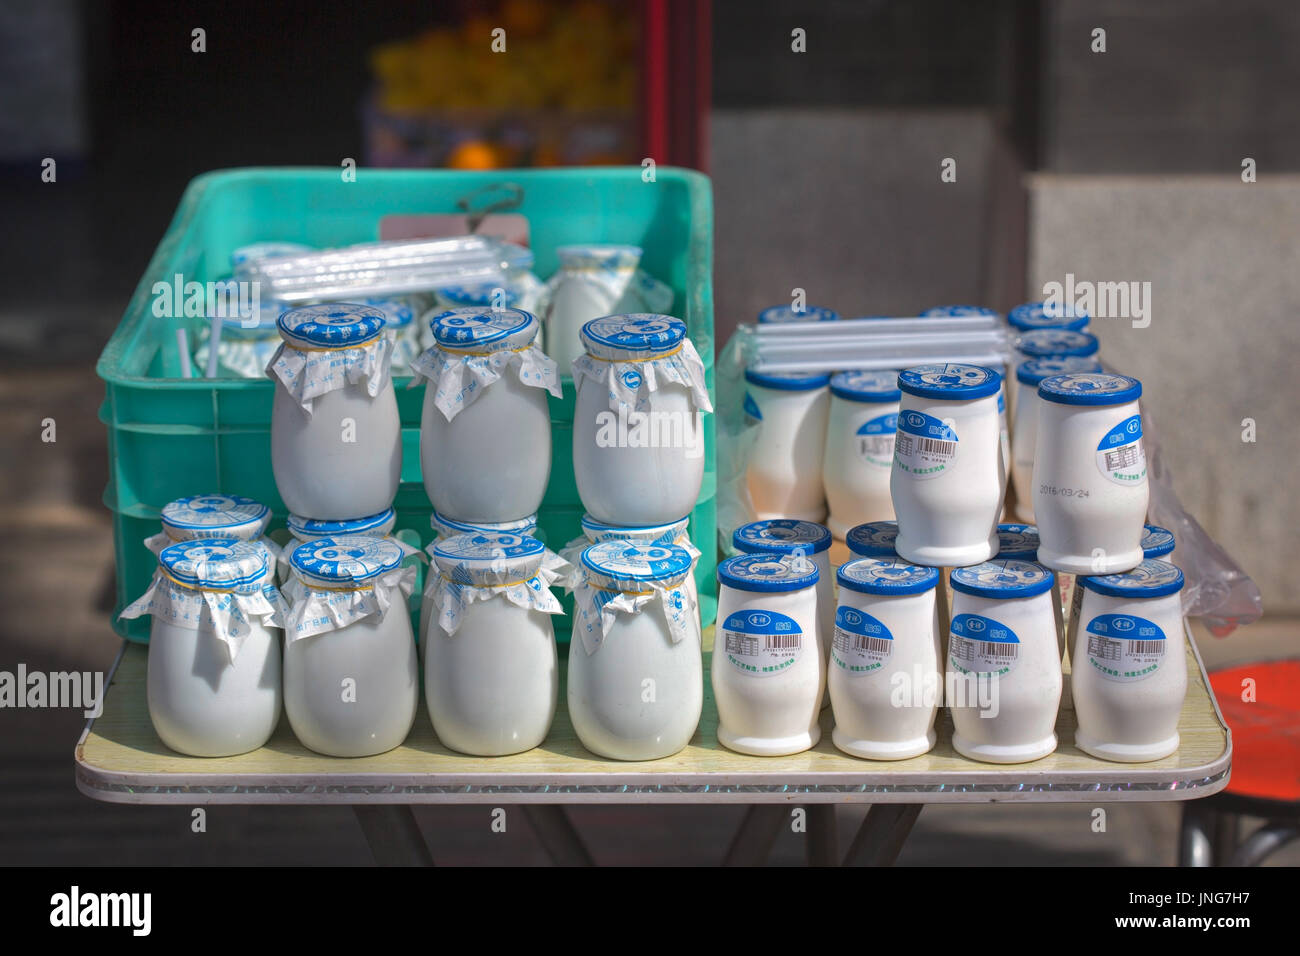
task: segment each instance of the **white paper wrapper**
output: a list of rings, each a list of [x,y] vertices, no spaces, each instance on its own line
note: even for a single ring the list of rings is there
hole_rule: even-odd
[[[320,590],[309,586],[295,574],[284,587],[284,596],[289,606],[285,627],[286,640],[293,641],[340,629],[372,615],[382,616],[395,604],[402,604],[399,613],[405,613],[404,601],[414,590],[416,571],[415,567],[402,567],[375,578],[370,586],[353,590]]]
[[[165,548],[180,541],[199,540],[192,538],[181,539],[173,538],[165,531],[161,531],[142,540],[144,544],[156,557]],[[270,537],[262,536],[253,540],[263,545],[271,556],[273,562],[281,559],[281,549]],[[205,537],[236,537],[232,535],[213,533]]]
[[[448,353],[439,348],[427,350],[414,360],[411,366],[413,388],[422,377],[428,379],[430,388],[435,389],[435,405],[449,421],[470,404],[490,385],[497,381],[509,370],[513,370],[523,385],[545,389],[556,398],[562,397],[558,368],[555,362],[543,353],[535,343],[516,351],[504,350],[483,354]]]
[[[637,582],[638,592],[632,593],[595,586],[584,573],[573,590],[576,612],[573,631],[580,635],[587,654],[596,653],[621,613],[630,614],[640,613],[648,605],[656,602],[668,626],[670,637],[675,644],[693,632],[692,619],[699,619],[695,604],[685,587],[684,580],[671,585],[655,582]]]
[[[500,596],[518,607],[550,614],[563,614],[561,604],[550,590],[542,572],[526,581],[496,585],[478,586],[452,581],[444,575],[435,575],[433,583],[433,597],[440,627],[449,635],[454,635],[459,628],[466,609],[471,604]]]
[[[678,350],[659,358],[637,361],[613,359],[609,360],[583,355],[573,361],[572,369],[575,380],[582,375],[608,388],[610,410],[618,411],[622,406],[637,412],[652,411],[651,394],[668,385],[682,385],[690,391],[694,405],[702,412],[711,412],[713,408],[708,393],[703,364],[692,342],[685,338]]]
[[[395,337],[389,329],[376,339],[354,348],[314,351],[302,350],[283,341],[265,370],[267,375],[280,381],[310,418],[314,398],[349,385],[362,385],[373,399],[388,384]]]
[[[559,557],[570,565],[572,570],[564,585],[570,592],[576,587],[581,574],[581,552],[594,543],[584,535],[570,541],[559,551]],[[633,537],[629,539],[639,542],[664,545],[674,544],[686,550],[692,559],[692,572],[702,552],[692,543],[688,534],[684,534],[674,540],[669,534],[658,538]],[[598,540],[621,540],[617,535],[605,534]]]
[[[273,552],[276,558],[276,571],[282,581],[288,582],[294,579],[289,561],[295,548],[304,543],[304,541],[292,536],[283,549],[278,554]],[[386,536],[396,544],[403,553],[404,557],[418,554],[422,562],[425,560],[423,552],[392,535]]]
[[[196,590],[179,585],[158,569],[144,594],[121,612],[120,617],[129,619],[148,615],[220,640],[226,647],[232,664],[251,631],[250,621],[256,620],[268,627],[284,627],[289,610],[281,594],[270,581],[260,589],[251,589],[247,593]]]
[[[222,338],[217,349],[219,366],[242,377],[262,379],[282,340],[277,333],[265,337],[252,339]],[[206,368],[209,352],[209,341],[204,341],[195,352],[195,364],[201,368]]]

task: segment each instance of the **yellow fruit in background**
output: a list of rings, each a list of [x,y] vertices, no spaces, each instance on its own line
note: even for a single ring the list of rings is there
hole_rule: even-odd
[[[458,145],[450,152],[445,163],[447,168],[465,170],[483,170],[500,168],[504,165],[501,154],[492,144],[481,141],[469,140]]]

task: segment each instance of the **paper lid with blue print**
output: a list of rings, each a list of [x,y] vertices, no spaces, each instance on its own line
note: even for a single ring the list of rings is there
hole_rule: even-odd
[[[675,541],[687,532],[690,519],[689,515],[675,521],[653,526],[626,526],[612,525],[593,518],[590,514],[584,513],[580,522],[584,534],[592,543],[604,540]]]
[[[395,510],[390,508],[384,511],[371,516],[347,520],[328,520],[308,518],[290,513],[286,521],[287,528],[292,536],[302,541],[335,536],[365,535],[372,536],[383,536],[391,532],[395,523]]]
[[[540,570],[546,550],[542,542],[530,536],[506,532],[477,531],[464,533],[436,541],[431,552],[435,563],[443,575],[455,583],[482,586],[497,586],[521,583],[532,579]]]
[[[488,353],[528,346],[535,338],[540,324],[532,313],[515,308],[497,309],[466,308],[446,311],[431,318],[429,325],[439,347],[453,351],[466,351]]]
[[[1136,401],[1142,393],[1141,381],[1128,376],[1106,373],[1067,373],[1046,378],[1039,383],[1038,394],[1041,399],[1057,404],[1089,406],[1116,405]]]
[[[379,338],[388,322],[383,311],[372,306],[350,303],[326,303],[295,308],[281,314],[276,323],[283,339],[291,346],[304,346],[308,348],[341,348],[363,345]]]
[[[1145,525],[1141,541],[1141,545],[1146,559],[1158,558],[1171,553],[1175,550],[1176,542],[1173,533],[1163,527],[1152,525]]]
[[[830,380],[831,393],[847,400],[859,402],[891,402],[900,400],[901,392],[898,386],[898,372],[891,370],[864,371],[844,371],[836,373]]]
[[[1099,343],[1096,337],[1089,333],[1067,329],[1038,329],[1022,333],[1016,341],[1016,347],[1022,354],[1037,358],[1060,357],[1087,357],[1095,355],[1099,349]]]
[[[671,544],[659,544],[647,542],[606,540],[590,545],[581,551],[580,563],[589,580],[596,585],[622,591],[640,590],[641,586],[654,582],[666,583],[683,579],[691,570],[693,558],[684,548]]]
[[[438,295],[445,300],[467,307],[483,307],[500,304],[510,307],[516,306],[521,297],[520,293],[508,285],[497,283],[480,283],[480,284],[452,286],[439,288]]]
[[[294,549],[290,557],[291,566],[305,582],[330,587],[365,584],[400,567],[405,554],[400,546],[390,538],[369,536],[344,536],[340,535],[305,542]]]
[[[450,537],[460,534],[481,532],[488,533],[505,533],[523,536],[531,536],[537,527],[537,514],[510,521],[490,523],[486,522],[467,522],[449,518],[435,511],[431,516],[431,526],[438,532],[440,537]]]
[[[1070,305],[1059,305],[1042,302],[1034,302],[1020,305],[1012,309],[1008,316],[1008,323],[1014,328],[1024,331],[1039,329],[1066,329],[1076,331],[1082,331],[1088,326],[1090,319],[1087,313]]]
[[[362,300],[363,304],[376,308],[383,312],[390,327],[397,328],[402,328],[410,326],[416,318],[416,310],[412,303],[406,299],[398,296],[382,296],[380,297],[367,297]]]
[[[717,565],[717,577],[719,584],[745,591],[770,593],[795,591],[815,586],[819,578],[818,568],[810,559],[766,553],[752,553],[729,558]]]
[[[900,372],[897,380],[899,388],[906,393],[925,398],[960,401],[977,399],[997,394],[1001,386],[1001,374],[995,370],[984,366],[957,363],[944,363],[917,366]]]
[[[632,357],[650,357],[676,350],[686,337],[687,329],[684,321],[670,316],[648,313],[631,313],[597,318],[583,324],[581,331],[581,339],[587,351],[593,356],[610,359],[620,359]]]
[[[950,576],[950,584],[953,589],[971,595],[993,599],[1006,599],[1030,597],[1044,593],[1052,588],[1055,578],[1054,573],[1042,565],[1019,558],[996,558],[978,565],[954,569]]]
[[[261,536],[269,522],[271,513],[267,506],[251,498],[235,495],[199,495],[176,499],[163,507],[160,518],[162,526],[169,536],[178,540],[205,537],[228,537],[242,539],[251,539]]]
[[[1171,563],[1154,559],[1144,559],[1136,568],[1129,572],[1098,576],[1081,576],[1078,581],[1085,589],[1108,596],[1139,599],[1160,597],[1176,593],[1184,587],[1184,576],[1182,571]]]
[[[876,521],[858,525],[850,529],[845,538],[846,545],[852,553],[865,557],[880,558],[892,558],[896,556],[895,544],[899,529],[896,521]]]
[[[270,552],[259,543],[233,538],[210,538],[202,540],[179,542],[163,549],[159,555],[159,565],[171,579],[185,587],[198,590],[219,590],[249,593],[259,590],[268,579],[271,569]]]
[[[809,521],[782,518],[756,521],[742,525],[733,531],[733,546],[740,551],[747,553],[792,554],[801,553],[806,555],[819,553],[830,549],[833,536],[825,526]]]
[[[780,324],[834,321],[839,319],[839,315],[834,311],[826,308],[815,306],[805,306],[800,309],[796,309],[791,305],[780,305],[764,309],[758,315],[757,319],[759,324]]]
[[[1075,356],[1069,357],[1030,359],[1020,363],[1016,370],[1017,381],[1023,384],[1036,387],[1044,379],[1055,375],[1076,372],[1087,372],[1098,373],[1102,372],[1102,367],[1096,358]]]
[[[997,556],[1004,558],[1021,558],[1028,561],[1036,562],[1040,541],[1037,526],[1020,523],[1002,523],[997,526],[999,545]]]
[[[958,304],[930,307],[921,312],[921,317],[959,317],[974,316],[999,317],[1000,313],[991,308],[983,306]]]
[[[940,573],[937,568],[919,566],[900,560],[879,560],[874,558],[862,557],[847,562],[838,569],[837,578],[840,587],[860,593],[887,596],[900,596],[924,593],[936,587]]]
[[[804,391],[826,387],[831,381],[830,372],[800,371],[768,372],[746,369],[744,375],[747,382],[759,386],[782,391]]]

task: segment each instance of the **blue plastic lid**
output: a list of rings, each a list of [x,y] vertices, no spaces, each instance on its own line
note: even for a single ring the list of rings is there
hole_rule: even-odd
[[[864,557],[849,561],[838,569],[837,580],[840,586],[856,592],[875,595],[899,596],[923,593],[935,588],[939,580],[939,569],[919,566],[898,559],[890,561]]]
[[[761,372],[746,368],[745,375],[746,381],[759,386],[777,390],[790,391],[804,391],[825,387],[830,383],[831,375],[827,372],[796,371],[780,372]]]
[[[438,289],[438,294],[441,298],[465,307],[485,307],[495,304],[498,289],[501,293],[501,302],[508,307],[516,306],[522,296],[518,291],[503,283],[481,283],[481,284],[449,286]]]
[[[845,538],[846,544],[850,551],[857,555],[874,558],[896,558],[895,544],[899,529],[896,521],[876,521],[858,525],[850,529]]]
[[[748,523],[737,528],[733,534],[733,546],[745,553],[789,554],[800,553],[807,555],[819,553],[829,549],[832,542],[831,532],[821,524],[794,519],[771,519]]]
[[[1034,358],[1063,357],[1088,357],[1097,354],[1100,345],[1096,337],[1089,333],[1065,329],[1049,329],[1029,330],[1018,337],[1015,347],[1023,354]]]
[[[757,319],[759,324],[779,324],[836,321],[840,316],[834,311],[826,308],[814,306],[806,306],[798,312],[790,305],[780,305],[764,309],[758,315]]]
[[[526,346],[533,341],[539,328],[538,320],[532,313],[519,309],[500,309],[466,308],[446,311],[431,318],[429,324],[438,346],[455,351],[493,352]]]
[[[308,518],[290,513],[286,521],[287,528],[294,537],[303,540],[337,536],[368,535],[384,535],[391,531],[395,521],[395,510],[390,508],[374,515],[356,519],[336,521]]]
[[[538,523],[536,514],[510,521],[493,523],[483,522],[474,523],[455,520],[434,511],[431,516],[431,525],[442,537],[450,537],[460,534],[481,532],[488,533],[507,533],[524,536],[531,536],[536,529]]]
[[[1141,543],[1145,559],[1159,558],[1175,551],[1176,542],[1173,533],[1163,527],[1152,525],[1145,525]]]
[[[1045,358],[1031,359],[1020,363],[1016,370],[1016,380],[1023,384],[1036,387],[1043,379],[1055,375],[1073,372],[1091,372],[1098,373],[1102,371],[1101,365],[1095,358],[1075,356],[1076,357]]]
[[[258,591],[271,573],[270,555],[266,547],[259,543],[233,538],[207,538],[191,541],[179,542],[168,546],[159,553],[159,564],[172,579],[185,586],[195,589],[233,590],[243,593]]]
[[[1098,576],[1080,576],[1079,582],[1086,589],[1102,595],[1124,598],[1154,598],[1176,593],[1185,585],[1183,571],[1171,563],[1154,559],[1144,559],[1136,568],[1129,572]]]
[[[977,399],[997,394],[1001,386],[1001,374],[995,370],[984,366],[955,363],[945,363],[918,366],[904,370],[897,377],[898,386],[903,392],[925,398],[960,401]]]
[[[806,570],[795,570],[787,560],[776,555],[757,553],[728,558],[717,566],[718,583],[742,591],[771,593],[796,591],[815,586],[819,578],[818,567],[810,560],[805,560]]]
[[[634,588],[638,582],[667,581],[684,578],[691,569],[694,560],[685,549],[677,545],[646,542],[606,540],[589,545],[581,553],[581,564],[596,584],[621,589]]]
[[[984,306],[970,305],[947,305],[928,308],[921,313],[921,317],[945,317],[982,316],[997,317],[1001,314],[993,309]]]
[[[1106,373],[1067,373],[1046,378],[1038,385],[1038,396],[1044,400],[1058,404],[1086,406],[1119,405],[1138,400],[1142,392],[1141,382],[1132,377]]]
[[[278,316],[277,325],[282,337],[291,345],[301,345],[311,348],[337,348],[362,345],[378,338],[388,323],[383,311],[371,306],[349,303],[324,303],[291,309]]]
[[[1037,562],[1037,554],[1040,543],[1038,529],[1033,525],[1018,523],[1003,523],[996,526],[999,542],[998,557],[1019,558],[1033,562]]]
[[[1042,565],[1019,558],[1004,558],[1000,556],[978,565],[954,569],[950,576],[950,584],[953,589],[971,595],[993,599],[1008,599],[1029,597],[1045,593],[1052,588],[1055,578],[1054,573]]]
[[[178,499],[165,505],[161,512],[160,520],[164,530],[178,532],[187,537],[229,537],[245,539],[261,536],[269,520],[271,512],[267,506],[251,498],[235,495],[197,495]]]
[[[689,515],[675,521],[659,525],[649,526],[618,526],[599,521],[585,512],[580,523],[585,536],[593,543],[604,541],[636,541],[644,543],[654,543],[667,544],[675,542],[687,533],[690,519]]]
[[[840,371],[830,378],[830,388],[832,394],[851,401],[862,402],[895,402],[901,398],[901,392],[898,386],[898,371],[879,370],[881,371]]]
[[[308,541],[295,548],[290,557],[290,564],[305,580],[331,587],[350,584],[363,584],[399,567],[404,557],[403,551],[391,538],[370,536],[345,536],[341,535]]]
[[[1024,331],[1039,329],[1066,329],[1080,332],[1088,326],[1090,319],[1087,313],[1076,309],[1071,305],[1048,307],[1046,302],[1034,302],[1020,305],[1012,309],[1008,316],[1008,322],[1012,327]]]
[[[621,357],[622,352],[652,355],[674,351],[685,338],[687,331],[685,323],[675,317],[649,313],[630,313],[593,319],[582,326],[581,340],[589,352],[600,357]]]

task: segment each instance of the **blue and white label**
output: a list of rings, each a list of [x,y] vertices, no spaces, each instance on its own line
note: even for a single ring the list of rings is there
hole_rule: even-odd
[[[893,459],[895,442],[899,416],[896,412],[874,417],[863,423],[857,430],[855,436],[857,451],[860,457],[869,464],[881,468],[891,468]]]
[[[1087,624],[1087,660],[1095,671],[1105,679],[1118,682],[1133,682],[1150,678],[1163,664],[1169,643],[1163,630],[1152,621],[1134,615],[1112,614],[1099,614]]]
[[[894,644],[892,634],[886,626],[872,615],[852,607],[841,605],[837,610],[830,658],[832,663],[848,676],[859,677],[880,671],[891,657]]]
[[[756,421],[761,421],[763,417],[761,412],[757,404],[749,392],[744,392],[743,409],[746,415]]]
[[[798,661],[803,651],[804,633],[798,622],[786,615],[776,611],[747,610],[730,614],[723,623],[721,631],[721,648],[728,663],[743,674],[753,677],[769,677],[790,670]]]
[[[1135,486],[1147,479],[1147,464],[1142,438],[1141,415],[1133,415],[1110,429],[1099,443],[1096,454],[1097,465],[1102,474],[1111,481],[1124,486]]]
[[[949,647],[949,661],[954,670],[964,674],[986,674],[1004,676],[1011,672],[1017,664],[1020,651],[1020,641],[1014,631],[998,621],[977,614],[960,614],[953,617],[950,628]]]
[[[899,412],[893,461],[902,472],[918,479],[930,479],[952,469],[958,450],[958,436],[951,426],[939,419],[916,410]]]

